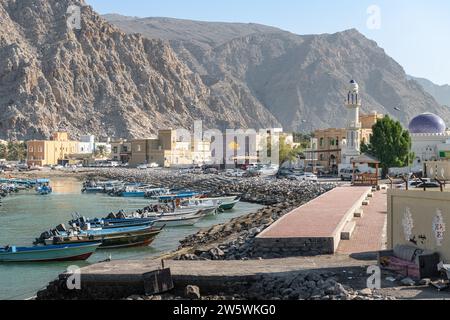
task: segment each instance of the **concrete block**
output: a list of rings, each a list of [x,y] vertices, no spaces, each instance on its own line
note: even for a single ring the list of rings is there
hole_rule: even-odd
[[[361,208],[360,208],[356,210],[354,214],[354,217],[357,218],[362,218],[364,214],[364,210]]]
[[[356,222],[352,220],[352,221],[347,222],[341,233],[341,240],[350,240],[352,235],[356,228]]]

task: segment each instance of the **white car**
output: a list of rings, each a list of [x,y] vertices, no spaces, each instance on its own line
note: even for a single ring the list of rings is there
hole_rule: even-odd
[[[289,179],[293,180],[302,181],[318,182],[318,178],[315,174],[311,173],[302,173],[304,174],[294,175],[289,176]]]
[[[246,171],[239,169],[234,169],[232,170],[227,170],[227,171],[226,175],[230,177],[244,177],[246,173]]]
[[[137,165],[137,169],[141,170],[145,170],[148,169],[148,165],[146,164],[142,164],[138,166]]]

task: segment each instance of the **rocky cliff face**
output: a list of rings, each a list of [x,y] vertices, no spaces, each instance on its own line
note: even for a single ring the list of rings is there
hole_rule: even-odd
[[[275,28],[253,24],[231,24],[182,21],[170,19],[141,19],[107,16],[108,22],[79,0],[1,0],[0,8],[0,139],[16,138],[23,139],[48,137],[52,131],[65,126],[73,136],[90,133],[95,135],[134,138],[148,136],[160,128],[175,127],[190,127],[195,119],[203,120],[207,127],[220,129],[237,127],[254,128],[284,126],[286,130],[309,131],[316,128],[344,125],[343,106],[346,85],[352,77],[360,82],[365,98],[364,111],[376,111],[393,114],[405,123],[416,114],[425,111],[432,111],[450,121],[450,110],[442,107],[414,81],[408,81],[401,66],[391,59],[377,45],[354,30],[331,35],[299,36]],[[67,8],[73,4],[81,6],[81,30],[74,30],[67,26]]]
[[[105,17],[128,32],[139,32],[148,38],[162,38],[170,41],[181,60],[202,76],[203,81],[215,95],[222,97],[237,97],[260,104],[262,108],[268,109],[287,130],[308,131],[317,128],[344,126],[343,104],[346,87],[351,78],[359,82],[364,98],[363,112],[376,111],[394,116],[406,124],[417,114],[427,111],[435,112],[450,122],[450,109],[441,107],[417,82],[408,80],[403,68],[391,58],[373,41],[366,38],[355,29],[333,34],[300,36],[274,28],[251,24],[202,23],[163,18],[126,18],[115,15]]]
[[[0,3],[0,18],[2,25],[0,38],[0,138],[36,138],[47,137],[55,129],[64,126],[75,136],[87,133],[120,137],[145,137],[161,128],[191,125],[194,119],[203,119],[208,126],[233,125],[258,126],[276,121],[270,113],[256,105],[244,110],[239,104],[229,106],[222,103],[220,97],[215,97],[199,76],[180,60],[167,42],[158,39],[151,40],[138,35],[129,35],[108,23],[82,2],[69,0],[5,0]],[[81,30],[74,30],[67,26],[67,8],[73,4],[82,6]]]

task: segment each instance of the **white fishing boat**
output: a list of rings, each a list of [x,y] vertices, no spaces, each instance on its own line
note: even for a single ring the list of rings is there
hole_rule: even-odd
[[[164,216],[160,218],[155,222],[154,226],[159,227],[165,226],[168,227],[173,227],[190,226],[194,225],[201,220],[204,216],[200,215],[193,215],[189,216]]]

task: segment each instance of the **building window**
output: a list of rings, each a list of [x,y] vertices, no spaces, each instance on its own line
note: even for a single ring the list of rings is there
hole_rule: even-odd
[[[30,147],[29,148],[29,152],[34,152],[34,148],[32,146]]]
[[[118,148],[116,147],[113,148],[113,153],[118,153]]]
[[[324,142],[324,138],[320,138],[320,144],[319,142],[320,147],[323,147]]]
[[[139,152],[141,152],[141,145],[137,145],[136,151]]]

